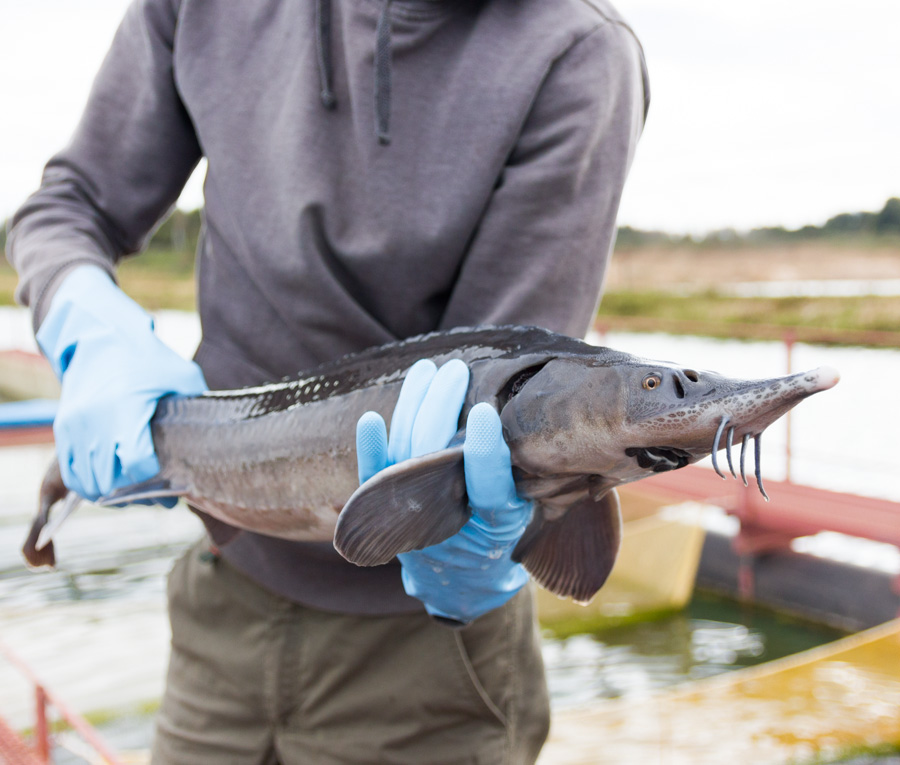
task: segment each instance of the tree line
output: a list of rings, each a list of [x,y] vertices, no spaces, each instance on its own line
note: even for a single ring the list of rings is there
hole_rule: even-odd
[[[807,225],[797,229],[789,229],[782,227],[761,227],[742,233],[730,228],[712,231],[701,237],[676,235],[660,231],[649,231],[621,225],[618,230],[617,246],[624,249],[635,249],[648,246],[688,244],[714,246],[743,244],[762,245],[839,238],[847,239],[862,238],[900,238],[900,198],[893,197],[888,200],[879,212],[844,213],[831,217],[821,226]],[[176,257],[175,265],[186,268],[191,266],[202,227],[201,210],[185,211],[177,209],[154,232],[148,244],[148,250],[167,252]],[[8,222],[0,230],[0,249],[5,250]]]
[[[661,231],[649,231],[623,226],[618,229],[617,245],[624,249],[635,249],[648,246],[671,245],[698,245],[702,246],[741,245],[762,245],[832,239],[877,239],[900,238],[900,198],[889,198],[879,212],[842,213],[832,217],[820,226],[808,225],[795,229],[788,229],[784,227],[762,227],[743,232],[728,228],[712,231],[702,236],[676,235]]]

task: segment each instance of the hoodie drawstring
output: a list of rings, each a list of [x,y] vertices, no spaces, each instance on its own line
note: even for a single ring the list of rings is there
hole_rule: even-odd
[[[331,0],[317,0],[316,7],[316,40],[318,64],[320,83],[320,93],[323,106],[328,109],[333,109],[336,104],[332,83],[333,76],[331,48]]]
[[[390,8],[391,0],[385,0],[376,28],[375,69],[375,101],[376,135],[380,143],[385,145],[390,143],[389,125],[390,117],[391,85],[391,25]]]
[[[390,143],[391,84],[392,77],[391,30],[390,0],[385,0],[377,22],[376,30],[374,71],[375,115],[375,132],[378,142],[385,145]],[[333,70],[331,40],[331,0],[316,0],[316,40],[321,100],[324,107],[330,110],[336,106],[336,99],[333,89]]]

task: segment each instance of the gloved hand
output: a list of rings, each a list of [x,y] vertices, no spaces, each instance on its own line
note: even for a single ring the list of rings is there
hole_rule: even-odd
[[[208,388],[197,364],[183,359],[155,337],[151,316],[121,291],[101,268],[86,264],[73,269],[63,280],[35,337],[62,384],[60,402],[53,428],[61,474],[66,486],[87,499],[96,499],[117,489],[151,478],[160,471],[148,424],[161,397],[170,393],[199,394]]]
[[[467,419],[464,464],[467,490],[473,516],[457,534],[437,545],[399,555],[405,591],[423,602],[429,614],[464,624],[508,601],[528,580],[527,572],[510,557],[529,522],[533,511],[531,503],[517,498],[511,470],[509,450],[504,440],[498,413],[486,402],[474,406]],[[390,464],[445,448],[455,433],[469,378],[468,370],[462,361],[450,361],[438,370],[432,362],[424,359],[413,366],[406,377],[393,415],[389,445],[383,420],[372,411],[362,416],[356,429],[360,483]]]

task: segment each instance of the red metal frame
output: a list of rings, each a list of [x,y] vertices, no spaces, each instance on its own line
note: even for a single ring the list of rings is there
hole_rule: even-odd
[[[0,718],[0,761],[6,765],[46,765],[48,758],[42,758],[20,738],[18,734]]]
[[[51,444],[54,440],[52,425],[40,425],[42,426],[14,427],[0,428],[0,447],[29,445],[36,444]]]
[[[101,757],[109,765],[123,765],[121,761],[112,751],[86,719],[70,708],[44,685],[30,667],[7,646],[0,642],[0,653],[28,679],[35,689],[35,709],[36,719],[34,731],[35,747],[29,747],[0,717],[0,761],[24,765],[30,765],[50,763],[51,747],[47,711],[49,707],[55,708],[59,714]]]
[[[681,469],[652,476],[629,488],[637,493],[652,495],[667,500],[695,500],[717,505],[741,521],[741,530],[732,543],[737,555],[750,558],[763,553],[787,549],[795,538],[831,531],[893,545],[900,548],[900,503],[887,500],[837,492],[780,481],[767,480],[766,485],[771,501],[767,503],[754,486],[746,487],[738,480],[724,480],[710,469],[694,466],[688,466]],[[752,585],[748,565],[746,573],[742,571],[742,594],[752,595]],[[896,583],[900,589],[900,576]]]
[[[679,470],[659,474],[643,480],[635,490],[716,504],[741,520],[743,526],[748,527],[747,552],[758,551],[772,546],[753,544],[752,535],[758,530],[775,533],[788,540],[825,531],[831,531],[891,544],[900,548],[900,503],[795,484],[785,481],[765,480],[771,501],[767,502],[753,486],[745,488],[739,480],[722,480],[713,470],[695,466],[688,466]]]

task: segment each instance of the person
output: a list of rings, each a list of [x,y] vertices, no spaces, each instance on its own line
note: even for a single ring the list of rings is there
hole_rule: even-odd
[[[159,469],[147,424],[161,395],[262,384],[364,348],[435,330],[474,325],[532,324],[583,337],[598,303],[622,189],[644,121],[649,97],[643,52],[632,31],[606,0],[318,0],[215,3],[194,0],[135,0],[123,18],[70,144],[47,163],[41,185],[14,216],[7,253],[20,275],[18,298],[31,309],[39,343],[63,380],[55,434],[65,484],[88,498],[151,477]],[[153,757],[157,763],[525,763],[534,761],[547,734],[548,706],[530,593],[508,552],[525,527],[530,507],[517,499],[495,413],[477,406],[487,449],[466,451],[467,484],[478,524],[436,547],[371,570],[349,565],[327,544],[291,542],[235,529],[204,516],[210,536],[178,561],[168,581],[172,645],[167,685],[158,718]],[[193,362],[180,359],[155,339],[150,318],[114,285],[115,264],[124,256],[139,251],[205,156],[204,226],[197,254],[198,305],[203,335]],[[360,427],[360,478],[365,479],[389,462],[446,445],[441,428],[455,428],[466,371],[424,366],[411,375],[389,428],[365,418]],[[490,535],[506,539],[501,565],[481,572]]]

